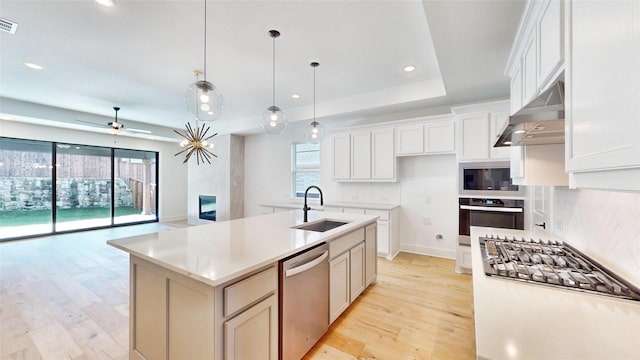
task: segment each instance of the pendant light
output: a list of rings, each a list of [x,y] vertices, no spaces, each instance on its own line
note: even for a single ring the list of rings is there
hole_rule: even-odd
[[[268,107],[262,115],[261,120],[261,126],[264,131],[269,134],[279,134],[283,132],[287,126],[287,118],[285,113],[282,109],[275,105],[275,39],[280,36],[280,32],[276,30],[269,30],[268,34],[273,40],[272,78],[272,106]]]
[[[324,128],[321,124],[316,121],[316,69],[320,64],[317,62],[313,62],[309,64],[313,68],[314,72],[313,85],[314,89],[313,98],[313,120],[305,131],[305,138],[308,143],[317,144],[321,142],[323,138],[324,134]]]
[[[210,151],[214,148],[214,144],[209,142],[210,139],[217,135],[217,133],[207,136],[210,127],[202,123],[202,128],[200,128],[197,116],[195,119],[195,130],[188,121],[186,124],[186,132],[182,133],[174,129],[174,132],[181,136],[183,139],[180,144],[184,149],[174,155],[174,157],[186,152],[186,156],[183,163],[187,163],[194,153],[198,166],[202,160],[202,164],[205,160],[211,165],[211,157],[218,157]],[[194,70],[194,75],[196,75],[196,84],[199,72]]]
[[[185,99],[187,112],[196,120],[207,121],[212,121],[220,117],[223,111],[224,106],[223,101],[223,97],[219,91],[211,82],[207,81],[207,29],[207,0],[204,1],[204,72],[197,70],[193,72],[196,77],[196,82],[190,84],[187,90]],[[203,75],[203,80],[198,79],[199,75]]]

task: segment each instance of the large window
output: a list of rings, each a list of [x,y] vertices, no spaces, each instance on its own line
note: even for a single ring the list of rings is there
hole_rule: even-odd
[[[292,171],[293,197],[298,198],[303,198],[306,189],[312,185],[319,185],[320,179],[320,144],[300,143],[302,144],[293,144],[292,149]],[[319,193],[314,189],[309,191],[308,197],[315,198],[319,198]]]
[[[157,186],[156,182],[157,152],[120,149],[64,143],[56,143],[0,137],[0,240],[95,228],[109,227],[115,225],[157,221]]]

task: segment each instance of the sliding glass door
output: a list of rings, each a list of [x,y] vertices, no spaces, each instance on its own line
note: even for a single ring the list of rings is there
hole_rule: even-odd
[[[111,225],[111,149],[99,147],[57,143],[56,148],[56,198],[55,231],[65,231],[108,226]]]
[[[7,238],[30,236],[49,233],[53,231],[52,202],[53,197],[52,164],[52,144],[35,141],[19,139],[0,138],[0,239]]]
[[[0,137],[0,241],[4,240],[56,233],[146,222],[158,221],[157,203],[158,193],[157,180],[158,152],[122,149],[63,143],[57,143]]]
[[[155,152],[120,149],[114,149],[114,179],[115,183],[114,190],[115,195],[114,208],[114,222],[117,224],[136,222],[155,219],[157,211],[157,205],[155,201],[157,189],[156,172],[156,165],[157,161]]]

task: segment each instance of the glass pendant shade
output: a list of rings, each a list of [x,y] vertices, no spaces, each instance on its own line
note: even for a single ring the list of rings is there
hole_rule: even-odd
[[[286,114],[283,110],[276,106],[269,106],[263,113],[261,119],[261,126],[264,132],[271,134],[280,134],[286,129],[287,125],[287,118]]]
[[[308,127],[305,131],[305,139],[308,143],[317,144],[321,142],[324,138],[325,130],[323,126],[316,121],[312,121]]]
[[[202,121],[212,121],[220,117],[223,111],[224,107],[223,97],[217,88],[212,83],[205,80],[199,80],[189,85],[185,98],[187,111],[194,119]]]

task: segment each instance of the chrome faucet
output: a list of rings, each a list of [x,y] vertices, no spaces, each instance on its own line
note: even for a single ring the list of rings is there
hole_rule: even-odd
[[[304,222],[308,222],[308,210],[312,210],[311,209],[307,204],[307,194],[310,189],[314,188],[318,190],[320,195],[320,204],[322,207],[323,203],[323,194],[321,190],[318,186],[312,185],[307,188],[305,192],[304,201],[304,205],[303,209],[304,215]]]

